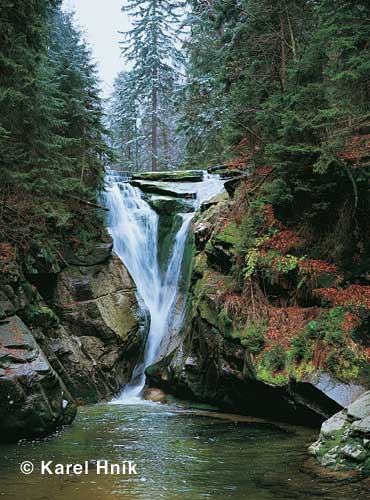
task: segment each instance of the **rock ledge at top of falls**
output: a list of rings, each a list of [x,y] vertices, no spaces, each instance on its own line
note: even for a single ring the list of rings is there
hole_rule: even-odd
[[[363,394],[346,408],[333,416],[323,423],[318,441],[312,444],[309,448],[309,453],[315,457],[322,465],[331,467],[335,469],[351,468],[356,469],[362,472],[366,475],[370,475],[370,391]]]
[[[201,170],[186,170],[182,171],[169,171],[153,172],[149,172],[137,173],[133,174],[132,179],[137,180],[156,181],[167,182],[200,182],[203,180],[204,172]]]
[[[164,183],[159,183],[149,182],[142,180],[132,180],[129,181],[132,186],[137,187],[144,193],[160,195],[169,197],[189,199],[196,199],[196,192],[192,191],[186,192],[181,189],[177,189],[173,185],[169,186]]]

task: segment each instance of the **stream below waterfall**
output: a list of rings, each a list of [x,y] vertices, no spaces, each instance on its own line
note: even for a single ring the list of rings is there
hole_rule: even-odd
[[[257,420],[191,411],[177,407],[150,403],[136,405],[98,405],[81,408],[74,424],[49,438],[15,445],[3,445],[0,460],[0,498],[16,500],[101,500],[115,499],[128,500],[226,500],[365,500],[370,498],[367,490],[359,484],[343,484],[332,479],[317,478],[311,470],[305,471],[306,447],[315,437],[317,431],[287,426],[281,428],[270,423]],[[89,475],[39,476],[41,459],[64,464],[89,462]],[[107,460],[113,464],[132,459],[137,465],[137,476],[97,475],[93,469],[96,460]],[[20,474],[19,464],[26,460],[35,464],[36,472],[27,476]]]

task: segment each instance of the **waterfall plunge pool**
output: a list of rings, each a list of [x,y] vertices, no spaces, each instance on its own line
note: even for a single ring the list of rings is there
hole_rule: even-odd
[[[315,437],[315,431],[303,428],[287,426],[281,427],[268,422],[242,417],[205,413],[183,409],[177,406],[143,403],[139,405],[99,405],[80,408],[75,424],[46,439],[14,445],[3,445],[0,460],[0,498],[16,500],[104,500],[114,499],[127,500],[289,500],[365,500],[370,498],[365,486],[358,483],[349,484],[317,477],[310,469],[306,470],[304,464],[307,459],[306,447]],[[52,476],[40,476],[40,460],[51,460],[55,463],[80,463],[106,460],[113,465],[129,459],[137,464],[138,476],[108,475],[97,475],[92,466],[88,475]],[[19,469],[21,463],[26,460],[35,464],[35,473],[23,476]]]

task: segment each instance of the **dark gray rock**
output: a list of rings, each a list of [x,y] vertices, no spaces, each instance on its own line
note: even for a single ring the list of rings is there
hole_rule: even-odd
[[[45,355],[25,325],[16,315],[0,323],[0,434],[2,440],[15,440],[20,438],[46,435],[62,425],[69,424],[73,421],[76,411],[73,399],[57,374],[52,368]]]

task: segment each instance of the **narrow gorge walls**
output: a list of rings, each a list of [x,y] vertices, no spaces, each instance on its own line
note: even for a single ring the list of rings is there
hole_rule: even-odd
[[[296,267],[274,268],[274,261],[254,264],[256,268],[261,267],[252,280],[247,277],[249,257],[254,249],[257,257],[259,249],[250,239],[249,248],[245,242],[250,234],[254,220],[246,205],[239,208],[243,194],[239,193],[234,200],[225,195],[224,199],[208,204],[209,208],[197,216],[193,229],[196,245],[196,252],[193,265],[191,292],[192,306],[184,326],[182,344],[167,355],[166,359],[149,369],[151,385],[164,387],[183,397],[207,401],[220,407],[234,411],[316,425],[351,403],[366,390],[366,364],[361,353],[351,366],[338,364],[331,370],[330,357],[340,349],[347,349],[345,342],[352,346],[348,332],[341,333],[341,326],[346,316],[336,309],[326,309],[318,304],[312,306],[296,296],[301,293],[304,297],[304,290],[296,286]],[[270,207],[261,207],[256,231],[273,231],[275,239],[271,238],[272,244],[285,229],[281,225],[274,228]],[[307,344],[304,358],[300,357],[298,348],[304,340]],[[318,276],[315,282],[324,286],[331,277]],[[291,256],[292,261],[302,262],[302,270],[306,262],[302,256]],[[323,354],[319,360],[315,353],[321,349],[329,359],[327,365]],[[257,240],[267,246],[268,236]],[[280,259],[288,263],[289,255]]]
[[[146,309],[137,302],[135,285],[121,261],[112,254],[112,242],[106,234],[103,238],[90,248],[68,255],[61,261],[46,259],[41,249],[30,255],[23,266],[19,264],[9,248],[7,263],[0,274],[0,310],[1,314],[0,331],[0,400],[1,414],[0,425],[1,435],[13,439],[47,434],[59,426],[72,422],[76,412],[76,404],[91,403],[110,398],[130,379],[133,368],[144,344],[148,329],[148,315]],[[5,258],[5,248],[1,249]]]

